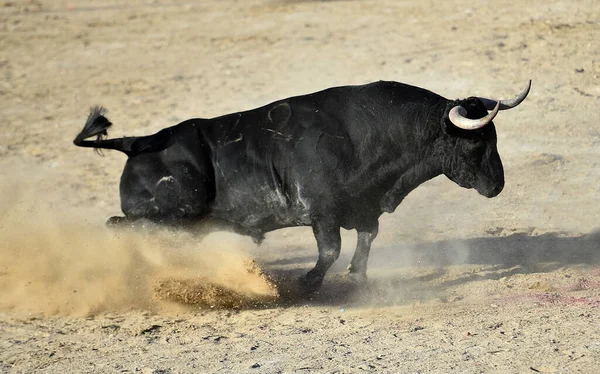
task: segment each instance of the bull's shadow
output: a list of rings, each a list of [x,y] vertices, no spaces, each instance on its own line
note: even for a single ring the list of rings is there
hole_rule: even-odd
[[[348,254],[342,256],[326,278],[321,290],[310,297],[302,296],[296,293],[296,279],[309,269],[309,264],[314,263],[316,256],[294,256],[298,248],[285,248],[290,255],[286,260],[260,261],[266,273],[278,283],[281,293],[281,302],[286,305],[375,305],[408,304],[437,297],[450,287],[470,282],[508,277],[515,274],[542,273],[552,271],[568,265],[582,265],[595,266],[600,265],[600,231],[572,238],[561,233],[550,233],[539,235],[520,233],[499,237],[485,237],[463,240],[449,240],[429,243],[401,244],[373,248],[369,263],[369,280],[366,285],[358,286],[343,275],[343,268],[349,261]],[[450,265],[480,265],[484,271],[478,272],[470,271],[444,281],[443,277]],[[414,275],[414,269],[429,269],[426,275]],[[307,264],[290,268],[294,264]]]

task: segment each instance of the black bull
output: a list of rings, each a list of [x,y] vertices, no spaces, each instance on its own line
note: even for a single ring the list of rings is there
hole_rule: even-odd
[[[357,246],[348,271],[359,279],[365,278],[370,247],[378,232],[378,219],[385,212],[391,213],[410,192],[425,181],[443,174],[462,187],[475,189],[484,196],[495,197],[504,187],[503,167],[496,146],[496,133],[492,119],[500,109],[509,109],[523,101],[529,91],[530,84],[516,99],[501,101],[474,97],[452,101],[424,89],[395,82],[381,81],[365,85],[336,87],[311,94],[284,99],[259,108],[208,119],[191,119],[148,136],[104,140],[109,123],[102,108],[93,108],[82,131],[73,142],[78,146],[119,150],[128,156],[120,184],[121,207],[125,217],[113,217],[108,222],[128,222],[143,218],[163,224],[182,224],[210,219],[226,220],[238,232],[249,235],[260,243],[266,232],[293,226],[312,226],[319,253],[317,264],[301,281],[307,292],[318,290],[327,271],[340,254],[340,228],[355,229],[358,234]],[[97,140],[83,140],[96,135]]]

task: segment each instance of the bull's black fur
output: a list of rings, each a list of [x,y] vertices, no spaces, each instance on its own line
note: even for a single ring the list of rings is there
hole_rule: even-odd
[[[178,224],[215,219],[230,223],[237,231],[252,236],[259,242],[266,232],[289,226],[312,226],[319,250],[319,258],[315,267],[303,278],[306,291],[313,291],[319,288],[328,269],[340,255],[340,228],[357,229],[358,235],[357,248],[349,268],[352,275],[365,277],[370,247],[378,232],[378,219],[385,212],[393,212],[404,197],[423,182],[443,174],[464,188],[473,188],[486,197],[496,196],[504,187],[504,172],[496,147],[496,135],[493,122],[476,131],[459,130],[448,119],[449,110],[456,105],[464,106],[470,118],[482,118],[488,111],[479,99],[449,100],[427,90],[395,82],[376,82],[367,85],[335,87],[322,91],[277,101],[259,108],[208,119],[191,119],[148,136],[101,140],[110,124],[102,108],[94,108],[81,132],[74,141],[77,146],[120,150],[128,155],[120,186],[121,206],[127,221],[143,218],[162,223]],[[83,140],[98,135],[95,141]]]

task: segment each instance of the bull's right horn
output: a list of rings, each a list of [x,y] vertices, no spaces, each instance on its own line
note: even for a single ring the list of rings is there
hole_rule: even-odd
[[[466,109],[461,106],[456,106],[451,109],[449,113],[449,118],[452,123],[456,126],[463,129],[468,130],[473,130],[478,129],[484,126],[493,120],[498,113],[500,106],[500,102],[495,102],[495,106],[493,110],[487,115],[479,119],[470,119],[466,117],[467,113]]]
[[[503,100],[498,101],[500,103],[500,110],[504,110],[511,109],[517,106],[524,101],[528,94],[530,90],[531,86],[531,80],[529,80],[527,87],[519,94],[515,97],[513,99]],[[496,106],[497,101],[487,98],[477,97],[482,101],[485,106],[487,110],[491,110]]]

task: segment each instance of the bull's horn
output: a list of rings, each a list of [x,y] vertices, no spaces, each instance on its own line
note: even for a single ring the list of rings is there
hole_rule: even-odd
[[[494,109],[487,115],[479,119],[470,119],[465,117],[467,113],[466,109],[461,106],[456,106],[451,109],[449,113],[449,118],[452,123],[456,126],[463,129],[468,130],[473,130],[478,129],[484,126],[493,120],[498,113],[500,106],[500,102],[496,102]]]
[[[527,87],[518,95],[515,98],[506,100],[499,100],[500,106],[500,110],[504,110],[511,109],[519,105],[527,96],[530,90],[531,86],[531,80],[529,80]],[[497,101],[491,99],[479,97],[485,106],[487,110],[491,110],[496,106]]]

